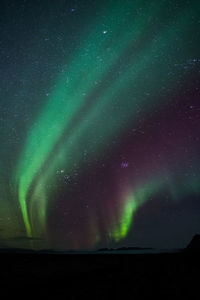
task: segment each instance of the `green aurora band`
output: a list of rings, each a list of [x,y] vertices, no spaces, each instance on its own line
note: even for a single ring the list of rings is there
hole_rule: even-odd
[[[18,187],[18,198],[28,238],[38,234],[47,236],[46,227],[49,198],[56,192],[55,171],[63,168],[73,176],[74,166],[81,167],[83,150],[85,149],[92,160],[98,159],[102,152],[106,151],[109,139],[114,136],[120,137],[132,121],[137,123],[138,115],[138,106],[142,107],[140,114],[145,115],[160,104],[162,93],[162,89],[158,87],[158,83],[151,74],[159,60],[160,80],[169,83],[166,87],[170,94],[173,88],[176,77],[183,81],[187,73],[182,74],[181,70],[177,69],[177,72],[168,78],[167,74],[170,68],[168,59],[162,60],[163,52],[171,56],[171,64],[175,63],[174,49],[173,44],[178,31],[179,35],[183,35],[188,25],[189,18],[188,7],[183,9],[177,14],[175,23],[169,20],[169,25],[159,29],[159,32],[153,30],[154,35],[148,37],[148,25],[165,10],[164,0],[160,3],[152,1],[150,5],[147,1],[117,1],[113,5],[106,7],[102,17],[98,17],[93,30],[88,29],[84,39],[80,43],[80,47],[74,54],[64,73],[57,80],[56,85],[47,102],[42,109],[28,133],[15,175],[15,181]],[[108,229],[109,238],[118,241],[126,236],[133,220],[133,216],[141,205],[145,203],[153,193],[159,189],[161,184],[159,180],[150,181],[132,192],[121,202],[121,214],[113,222]],[[137,15],[136,8],[142,2],[145,13],[143,17]],[[100,239],[97,227],[94,231],[95,243]],[[198,15],[195,5],[190,9]],[[121,65],[121,57],[125,58],[125,64]],[[105,26],[102,32],[102,22]],[[145,74],[149,75],[145,80]],[[111,74],[111,80],[107,80]]]

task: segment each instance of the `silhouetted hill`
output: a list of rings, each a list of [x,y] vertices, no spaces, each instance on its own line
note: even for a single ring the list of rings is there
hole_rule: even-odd
[[[192,239],[191,241],[185,249],[186,252],[200,252],[200,234],[196,234]]]

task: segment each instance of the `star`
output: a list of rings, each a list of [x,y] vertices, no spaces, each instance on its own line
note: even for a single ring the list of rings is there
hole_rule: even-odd
[[[122,162],[121,165],[122,168],[127,168],[129,165],[129,163],[127,162]]]
[[[64,173],[64,169],[60,169],[62,170],[57,170],[56,172],[57,174],[61,174]]]

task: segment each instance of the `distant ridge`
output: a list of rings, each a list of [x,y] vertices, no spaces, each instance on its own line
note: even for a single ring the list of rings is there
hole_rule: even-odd
[[[28,254],[30,253],[31,254],[39,252],[37,251],[32,249],[20,248],[0,248],[0,253],[20,253],[24,254],[28,253]]]
[[[121,247],[119,248],[103,248],[96,250],[99,251],[128,251],[133,250],[131,251],[138,250],[151,250],[155,248],[145,247]]]
[[[0,248],[0,253],[15,254],[97,254],[103,252],[111,253],[112,252],[114,253],[119,252],[138,251],[142,253],[143,252],[154,250],[156,250],[154,248],[134,247],[122,247],[118,248],[103,248],[95,250],[72,250],[70,249],[66,250],[46,249],[36,250],[32,249],[14,248]]]
[[[0,253],[22,254],[58,254],[75,253],[79,253],[79,251],[73,250],[62,250],[46,249],[36,250],[32,249],[20,248],[0,248]]]

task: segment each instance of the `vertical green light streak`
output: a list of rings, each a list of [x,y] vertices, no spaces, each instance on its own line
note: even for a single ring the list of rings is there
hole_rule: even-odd
[[[129,196],[128,196],[124,205],[123,206],[123,207],[119,224],[115,224],[109,231],[108,234],[110,238],[116,240],[114,241],[118,241],[125,237],[127,234],[132,222],[134,213],[136,212],[139,205],[133,195]]]
[[[110,239],[115,241],[117,242],[126,237],[131,227],[131,225],[133,221],[134,216],[140,207],[141,206],[151,198],[154,194],[158,192],[163,184],[160,180],[155,180],[151,182],[148,182],[141,187],[142,188],[137,188],[136,190],[129,193],[125,198],[123,203],[121,207],[121,212],[119,217],[118,220],[114,220],[113,224],[111,226],[108,231],[108,235]]]

